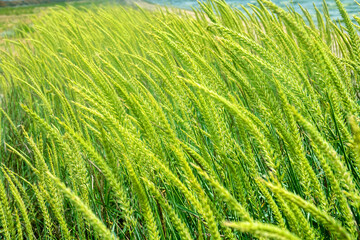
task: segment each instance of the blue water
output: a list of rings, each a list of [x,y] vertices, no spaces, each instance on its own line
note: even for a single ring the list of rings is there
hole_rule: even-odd
[[[301,13],[301,10],[298,5],[300,5],[308,10],[312,16],[315,16],[315,11],[313,6],[313,2],[322,11],[322,1],[296,0],[291,1],[277,0],[272,1],[280,6],[285,7],[288,5],[293,6],[297,11]],[[190,9],[193,7],[197,7],[198,5],[196,0],[147,0],[151,2],[162,5],[178,7],[179,8]],[[360,16],[360,7],[352,0],[342,0],[342,2],[348,12],[350,16],[355,15]],[[337,11],[336,5],[334,0],[327,0],[330,16],[335,19],[340,19],[341,17],[338,10]],[[227,3],[235,7],[239,7],[241,5],[253,4],[257,4],[257,0],[227,0]]]

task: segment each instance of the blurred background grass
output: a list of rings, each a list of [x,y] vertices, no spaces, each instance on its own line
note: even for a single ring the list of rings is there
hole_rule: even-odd
[[[5,39],[9,39],[13,40],[17,39],[22,36],[24,32],[31,31],[31,24],[33,17],[44,14],[49,10],[55,7],[64,6],[71,6],[77,8],[81,8],[83,7],[88,8],[93,6],[118,3],[116,4],[124,4],[126,0],[110,0],[112,1],[106,0],[88,0],[84,1],[57,1],[38,3],[32,3],[22,4],[14,6],[2,6],[0,0],[0,49],[5,49]]]

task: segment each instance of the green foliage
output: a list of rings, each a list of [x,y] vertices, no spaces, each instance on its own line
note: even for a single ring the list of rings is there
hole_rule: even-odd
[[[344,26],[330,19],[325,1],[323,15],[318,9],[315,22],[304,8],[304,18],[291,9],[285,10],[266,0],[242,9],[233,9],[222,0],[201,2],[201,8],[193,12],[160,9],[152,11],[122,6],[94,6],[90,8],[58,7],[35,19],[33,24],[18,29],[23,39],[6,42],[6,50],[1,52],[0,71],[0,237],[6,239],[306,239],[355,239],[359,238],[360,206],[360,129],[359,125],[360,109],[359,18],[351,19],[340,2],[336,1]]]

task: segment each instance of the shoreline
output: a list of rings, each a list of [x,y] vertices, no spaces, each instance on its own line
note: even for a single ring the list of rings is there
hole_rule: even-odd
[[[188,14],[193,17],[195,17],[195,12],[191,10],[180,8],[172,6],[164,6],[157,4],[156,4],[141,0],[137,0],[133,1],[125,0],[125,2],[128,6],[139,7],[139,8],[151,11],[162,10],[167,10],[173,13],[180,12]]]

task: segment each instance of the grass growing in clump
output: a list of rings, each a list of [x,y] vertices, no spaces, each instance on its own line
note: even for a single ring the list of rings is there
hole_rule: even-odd
[[[355,239],[359,237],[360,205],[359,185],[360,153],[359,102],[360,58],[359,21],[350,19],[340,1],[336,1],[343,20],[343,25],[330,19],[325,2],[323,13],[318,12],[316,24],[304,8],[304,17],[291,9],[283,10],[269,1],[261,0],[243,11],[230,8],[223,0],[200,3],[201,8],[193,13],[162,10],[152,12],[139,9],[107,6],[88,9],[60,8],[38,18],[31,31],[19,42],[8,42],[8,51],[2,52],[0,87],[1,120],[0,217],[1,235],[6,239],[252,239]]]

